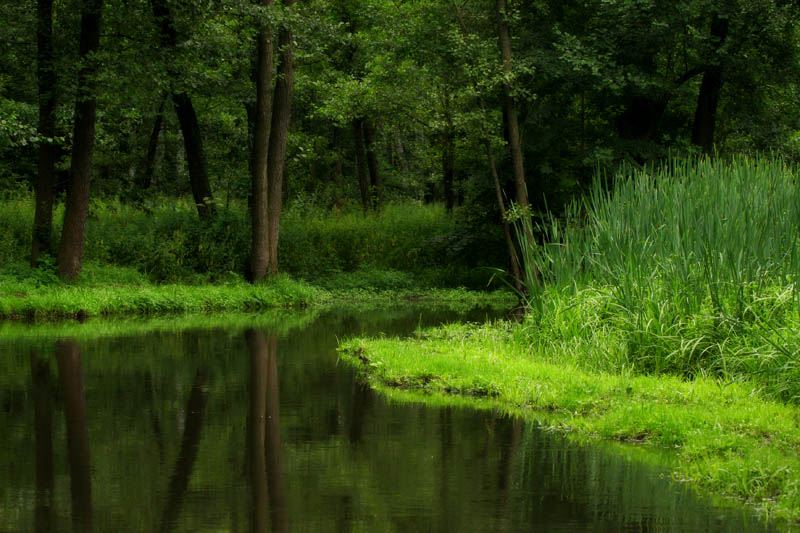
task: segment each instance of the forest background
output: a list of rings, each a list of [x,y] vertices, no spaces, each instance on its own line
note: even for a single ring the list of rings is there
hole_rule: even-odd
[[[320,279],[351,271],[367,272],[360,281],[376,284],[485,286],[492,273],[475,266],[514,267],[504,210],[513,205],[555,213],[591,189],[593,177],[670,158],[763,151],[792,162],[800,158],[797,5],[785,0],[579,1],[375,0],[257,2],[17,0],[0,5],[0,214],[0,259],[7,276],[79,278],[85,255],[90,264],[130,267],[150,281],[215,281],[243,277],[259,279],[279,269],[300,277]]]

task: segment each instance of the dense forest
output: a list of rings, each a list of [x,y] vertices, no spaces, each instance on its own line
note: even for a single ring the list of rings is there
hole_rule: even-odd
[[[407,202],[441,203],[458,218],[457,228],[473,228],[449,245],[483,252],[508,263],[502,223],[509,206],[556,211],[589,187],[595,173],[679,156],[765,151],[793,160],[800,157],[797,4],[786,0],[633,0],[547,1],[465,0],[217,1],[14,0],[0,6],[0,189],[5,199],[25,199],[35,211],[24,254],[36,265],[42,253],[64,279],[74,279],[81,270],[87,231],[103,201],[150,212],[180,197],[191,197],[198,224],[231,226],[232,213],[237,213],[239,256],[225,267],[257,280],[279,269],[278,244],[281,210],[294,207],[305,213],[379,211],[387,204]],[[17,235],[5,254],[21,261]],[[198,239],[221,240],[219,232],[204,232]]]

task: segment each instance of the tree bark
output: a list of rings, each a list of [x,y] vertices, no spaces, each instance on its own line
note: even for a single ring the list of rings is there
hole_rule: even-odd
[[[496,16],[499,44],[505,77],[503,85],[504,116],[512,162],[513,173],[514,177],[517,203],[523,208],[529,205],[519,127],[516,106],[513,96],[511,43],[509,30],[506,18],[506,0],[496,0]]]
[[[705,154],[711,154],[713,150],[717,107],[722,84],[722,65],[717,61],[707,67],[704,72],[698,96],[692,131],[692,143],[702,149]],[[724,19],[715,14],[711,23],[711,37],[716,40],[715,53],[723,44],[728,34],[728,19]]]
[[[206,161],[201,132],[196,113],[191,98],[184,92],[172,92],[173,105],[178,118],[183,138],[192,193],[198,212],[198,216],[202,219],[208,219],[213,218],[215,211],[212,192],[208,178]],[[174,49],[178,43],[178,37],[169,8],[165,0],[151,0],[151,5],[155,19],[159,26],[159,38],[163,47],[169,49]],[[170,78],[176,78],[175,73],[169,71]]]
[[[364,143],[363,126],[363,119],[354,119],[352,125],[354,136],[354,145],[356,164],[356,168],[363,210],[366,212],[370,207],[369,181]]]
[[[39,114],[38,123],[39,144],[38,171],[35,192],[35,210],[30,263],[32,267],[36,267],[40,253],[52,253],[52,208],[54,192],[56,149],[54,142],[55,132],[55,95],[57,82],[53,54],[52,34],[53,18],[53,0],[37,0],[37,73]]]
[[[91,470],[89,440],[88,436],[87,409],[80,348],[74,340],[65,340],[57,342],[56,353],[59,376],[59,385],[63,398],[66,422],[72,508],[72,517],[75,531],[87,531],[91,529],[92,515],[91,492]]]
[[[270,126],[272,99],[273,48],[271,34],[269,28],[262,28],[257,35],[255,79],[256,91],[256,102],[253,115],[253,129],[251,161],[251,191],[250,204],[251,226],[251,251],[248,274],[251,281],[258,281],[266,277],[270,263],[270,237],[268,215],[268,154],[270,138]],[[273,0],[261,0],[261,5],[267,7]]]
[[[137,187],[137,196],[141,195],[141,192],[149,189],[152,184],[152,180],[154,173],[157,152],[158,142],[163,125],[163,121],[164,117],[163,113],[166,97],[160,97],[160,101],[149,139],[147,151],[145,158],[142,172],[139,176]]]
[[[382,179],[381,175],[375,147],[375,130],[370,120],[365,119],[362,124],[364,137],[367,162],[370,178],[370,194],[371,206],[375,209],[379,209],[383,204],[383,196],[384,196]]]
[[[285,153],[291,110],[291,105],[294,82],[294,41],[292,29],[287,26],[280,31],[279,42],[280,55],[275,87],[270,130],[267,167],[268,189],[268,215],[269,237],[269,272],[275,274],[278,270],[278,251],[279,227],[282,202],[282,190],[285,166]],[[294,5],[295,0],[285,0],[284,5],[288,10]]]
[[[343,208],[343,159],[341,143],[341,131],[339,127],[335,126],[333,128],[332,143],[335,154],[335,158],[333,162],[332,174],[335,191],[334,194],[334,206],[340,214]]]
[[[78,73],[78,93],[76,99],[71,167],[60,246],[57,260],[59,277],[70,282],[75,279],[81,271],[88,214],[89,193],[95,132],[95,119],[96,111],[95,78],[98,68],[98,62],[91,56],[99,49],[102,0],[83,0],[82,6],[81,26],[79,51],[80,65]]]
[[[450,96],[447,87],[443,87],[442,103],[445,126],[442,135],[442,171],[446,211],[451,212],[455,204],[454,185],[455,164],[454,159],[455,148],[454,147],[454,131],[453,120],[450,105]]]

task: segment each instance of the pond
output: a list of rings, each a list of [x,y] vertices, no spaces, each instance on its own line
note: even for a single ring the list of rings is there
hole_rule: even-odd
[[[539,424],[508,417],[499,412],[392,401],[359,384],[350,368],[337,363],[336,339],[355,334],[408,334],[417,327],[452,320],[484,320],[490,311],[455,312],[418,305],[390,309],[262,316],[189,328],[137,328],[99,337],[34,335],[0,343],[0,357],[5,369],[0,378],[0,531],[522,531],[758,531],[766,528],[739,508],[714,506],[697,498],[688,488],[670,481],[657,461],[637,459],[637,448],[603,443],[585,444],[570,436],[546,431]]]

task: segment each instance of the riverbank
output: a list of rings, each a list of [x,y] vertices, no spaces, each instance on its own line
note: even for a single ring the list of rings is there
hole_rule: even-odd
[[[461,289],[412,289],[401,283],[391,284],[391,275],[378,276],[385,282],[359,284],[366,277],[361,273],[355,273],[350,276],[340,275],[336,284],[318,285],[281,275],[263,283],[251,284],[233,276],[230,281],[211,284],[154,284],[129,269],[101,269],[90,266],[86,277],[78,284],[64,284],[54,278],[34,277],[23,277],[0,273],[0,320],[47,321],[112,316],[143,316],[173,313],[203,313],[227,311],[260,311],[272,309],[292,309],[329,306],[340,302],[381,304],[420,300],[466,306],[484,305],[507,308],[515,304],[516,298],[506,291],[482,292]]]
[[[375,388],[388,387],[420,390],[430,394],[475,398],[478,407],[491,397],[491,404],[539,418],[556,429],[572,431],[582,435],[649,445],[670,450],[675,455],[674,480],[692,484],[703,492],[742,500],[766,517],[787,525],[800,525],[800,410],[795,406],[763,398],[757,383],[749,381],[730,383],[699,376],[689,380],[667,375],[634,375],[628,371],[606,372],[587,370],[574,362],[558,361],[558,355],[531,346],[521,326],[501,322],[490,325],[453,325],[420,332],[416,338],[353,338],[340,345],[341,359],[359,368],[363,375]]]

